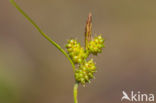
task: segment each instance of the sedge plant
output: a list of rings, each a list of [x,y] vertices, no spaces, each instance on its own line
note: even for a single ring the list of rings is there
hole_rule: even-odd
[[[11,4],[29,21],[38,31],[39,33],[53,45],[63,54],[64,54],[71,64],[73,69],[75,80],[74,88],[73,89],[74,103],[78,103],[77,96],[78,90],[78,86],[81,85],[85,86],[86,84],[91,82],[91,79],[95,78],[94,75],[95,72],[97,71],[96,68],[94,60],[89,58],[89,55],[93,55],[97,56],[97,54],[102,52],[102,48],[104,48],[104,39],[101,34],[95,37],[92,37],[91,33],[92,27],[92,15],[90,12],[86,23],[85,30],[85,47],[82,47],[80,43],[75,39],[71,39],[67,41],[66,48],[67,50],[62,49],[60,45],[58,44],[42,31],[39,27],[16,3],[14,0],[10,0]]]

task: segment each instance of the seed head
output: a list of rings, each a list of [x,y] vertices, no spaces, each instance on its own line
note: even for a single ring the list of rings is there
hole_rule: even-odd
[[[97,53],[101,53],[102,51],[103,46],[104,48],[104,40],[101,35],[98,36],[93,39],[95,40],[90,41],[88,47],[89,52],[95,55],[97,55]]]
[[[80,63],[86,58],[86,54],[84,50],[80,45],[81,44],[76,41],[77,40],[72,39],[70,40],[69,40],[66,46],[68,53],[70,57],[73,61],[75,64]]]
[[[96,67],[94,61],[93,63],[93,59],[89,60],[88,62],[86,62],[78,67],[80,68],[76,70],[75,73],[75,77],[76,81],[82,84],[83,85],[85,85],[85,83],[89,83],[92,78],[94,77],[94,73],[96,72]]]

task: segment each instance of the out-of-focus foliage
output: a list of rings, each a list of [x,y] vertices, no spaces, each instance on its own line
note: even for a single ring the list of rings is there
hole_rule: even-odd
[[[0,103],[18,103],[17,91],[15,89],[12,85],[13,84],[8,83],[4,80],[1,80],[1,77],[0,80]]]

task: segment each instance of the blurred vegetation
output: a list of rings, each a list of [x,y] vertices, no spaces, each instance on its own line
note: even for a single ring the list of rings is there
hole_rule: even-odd
[[[16,89],[12,86],[12,84],[6,82],[6,80],[2,80],[2,78],[0,78],[0,103],[19,103],[18,97]]]

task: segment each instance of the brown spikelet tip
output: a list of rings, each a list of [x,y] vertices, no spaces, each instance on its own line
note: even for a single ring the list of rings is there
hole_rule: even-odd
[[[85,32],[85,36],[86,42],[89,42],[91,40],[91,36],[92,22],[92,15],[93,14],[89,13],[88,18],[86,23]]]

